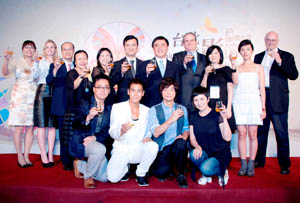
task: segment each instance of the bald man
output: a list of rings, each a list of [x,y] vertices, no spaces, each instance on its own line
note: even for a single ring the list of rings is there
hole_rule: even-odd
[[[296,80],[298,76],[298,72],[295,64],[294,57],[291,53],[278,49],[279,37],[276,32],[272,31],[266,34],[265,39],[266,51],[260,53],[255,56],[254,62],[260,64],[264,67],[265,77],[266,101],[266,111],[267,115],[263,122],[263,126],[259,127],[258,132],[258,149],[256,157],[256,167],[264,167],[265,161],[269,130],[271,120],[273,125],[277,143],[277,156],[281,170],[280,171],[281,174],[289,174],[290,170],[289,169],[291,165],[289,147],[288,124],[289,93],[288,80]]]

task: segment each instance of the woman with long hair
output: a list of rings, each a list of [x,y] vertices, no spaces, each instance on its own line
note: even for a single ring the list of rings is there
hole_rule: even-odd
[[[54,166],[53,152],[56,135],[55,134],[56,131],[53,123],[53,119],[50,113],[51,104],[52,96],[52,87],[46,83],[46,77],[49,71],[50,64],[54,62],[58,58],[57,46],[54,41],[49,39],[45,43],[44,45],[42,57],[39,58],[38,73],[38,80],[37,82],[38,86],[35,97],[34,104],[34,126],[37,127],[37,133],[38,143],[40,148],[41,154],[41,159],[43,167],[46,168]],[[48,153],[46,153],[46,130],[48,135],[47,143]]]

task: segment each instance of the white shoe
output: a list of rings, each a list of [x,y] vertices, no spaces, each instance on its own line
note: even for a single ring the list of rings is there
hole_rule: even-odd
[[[207,183],[211,183],[212,182],[212,178],[211,177],[207,177],[203,175],[198,181],[198,184],[202,185],[206,185]]]
[[[224,175],[224,184],[226,185],[228,182],[229,178],[229,174],[227,168]],[[219,176],[219,181],[218,181],[220,186],[222,187],[223,185],[221,176]]]

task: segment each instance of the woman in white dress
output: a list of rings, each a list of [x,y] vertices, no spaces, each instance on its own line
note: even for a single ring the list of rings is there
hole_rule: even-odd
[[[38,86],[35,97],[34,104],[34,112],[33,110],[34,115],[33,120],[34,118],[34,126],[37,127],[37,133],[38,143],[40,148],[41,154],[41,159],[43,167],[46,168],[54,166],[53,154],[53,150],[55,142],[55,130],[52,116],[50,114],[51,103],[52,97],[52,87],[46,83],[46,77],[49,71],[50,64],[54,62],[58,58],[57,47],[56,43],[52,40],[46,40],[43,50],[43,55],[39,58],[38,69],[38,80],[37,82]],[[48,147],[48,153],[46,153],[46,128],[48,133],[48,141],[47,143]]]
[[[242,40],[239,45],[238,50],[243,59],[243,63],[237,66],[236,64],[236,60],[231,58],[233,73],[232,77],[234,85],[233,106],[236,123],[238,131],[238,145],[241,161],[241,168],[237,174],[241,176],[247,175],[250,176],[254,176],[254,164],[258,145],[257,138],[257,131],[258,125],[262,125],[266,115],[265,106],[265,90],[264,71],[262,66],[253,62],[252,59],[253,49],[253,45],[250,40]],[[250,157],[247,165],[247,148],[246,144],[247,132],[249,137],[249,149]]]
[[[25,40],[22,46],[23,57],[13,60],[11,58],[11,52],[7,50],[4,53],[4,62],[2,68],[2,73],[5,77],[11,73],[15,73],[15,83],[13,87],[11,95],[10,108],[10,113],[8,121],[8,125],[15,127],[14,135],[14,142],[18,158],[17,164],[22,168],[33,166],[29,159],[29,155],[32,144],[33,138],[33,104],[36,90],[37,68],[37,63],[34,61],[37,60],[36,51],[36,47],[34,42],[29,40]],[[22,149],[22,134],[24,127],[26,132],[24,147],[24,155]]]

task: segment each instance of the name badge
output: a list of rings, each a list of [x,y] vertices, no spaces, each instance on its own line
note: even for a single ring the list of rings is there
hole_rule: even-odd
[[[220,97],[220,87],[218,86],[210,86],[210,98],[215,99],[219,99]]]

